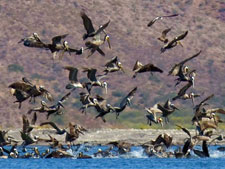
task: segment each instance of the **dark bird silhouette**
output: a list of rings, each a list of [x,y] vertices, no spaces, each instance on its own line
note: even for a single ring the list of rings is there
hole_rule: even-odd
[[[210,157],[209,151],[208,150],[208,146],[206,141],[203,141],[202,144],[202,151],[194,149],[193,150],[196,155],[202,158],[206,157]]]
[[[163,70],[162,70],[151,63],[144,65],[140,62],[137,60],[133,68],[133,70],[135,73],[133,76],[133,78],[135,78],[137,74],[137,73],[152,72],[150,73],[154,72],[158,72],[163,73]]]
[[[179,16],[179,14],[173,14],[171,15],[159,16],[150,21],[147,25],[149,27],[151,27],[155,22],[164,18],[167,18]]]
[[[79,109],[83,111],[81,112],[86,114],[86,109],[89,107],[94,107],[95,106],[94,99],[96,99],[92,97],[87,93],[81,92],[80,95],[80,100],[83,105],[83,106]]]
[[[173,39],[173,40],[169,42],[161,48],[161,52],[163,53],[164,52],[168,49],[170,49],[178,45],[179,44],[181,44],[182,47],[182,45],[180,41],[181,40],[182,40],[187,36],[188,32],[189,31],[185,31],[185,32],[180,35],[179,35]]]
[[[110,20],[106,23],[105,24],[100,26],[98,30],[96,32],[95,30],[92,23],[91,19],[86,15],[84,11],[82,11],[81,10],[80,15],[82,18],[84,27],[87,32],[87,34],[86,32],[83,36],[83,40],[87,39],[89,37],[93,37],[99,34],[109,25],[110,21]]]
[[[46,125],[50,125],[52,127],[56,130],[56,134],[62,135],[62,134],[66,133],[66,129],[64,128],[65,129],[61,129],[53,122],[44,122],[39,125],[41,126]]]

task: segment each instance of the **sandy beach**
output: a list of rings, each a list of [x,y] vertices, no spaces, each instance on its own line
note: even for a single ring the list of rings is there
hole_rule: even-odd
[[[172,144],[175,145],[183,145],[184,141],[184,139],[188,138],[187,134],[185,134],[182,130],[172,129],[167,130],[159,129],[91,129],[83,135],[79,135],[81,136],[73,143],[78,144],[87,143],[91,145],[95,145],[99,144],[103,145],[109,143],[107,142],[116,141],[123,141],[128,142],[134,145],[140,145],[154,139],[160,134],[166,133],[173,137],[173,140]],[[36,129],[32,131],[33,135],[36,135],[40,137],[40,138],[44,138],[48,139],[49,138],[49,134],[54,137],[58,140],[64,143],[65,135],[57,135],[55,134],[55,130],[47,129]],[[22,143],[22,140],[20,136],[20,129],[16,129],[14,130],[9,130],[8,135],[13,136],[14,138]],[[212,144],[214,145],[216,144],[221,145],[225,145],[225,140],[223,141],[216,141]],[[214,132],[214,133],[225,135],[225,131],[223,130],[218,130]],[[192,136],[196,135],[195,134],[195,130],[190,130]],[[41,142],[37,143],[40,145],[44,145],[46,143]],[[218,135],[214,135],[213,134],[212,139],[216,137]]]

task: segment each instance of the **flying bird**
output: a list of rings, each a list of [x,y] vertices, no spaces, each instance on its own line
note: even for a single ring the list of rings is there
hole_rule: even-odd
[[[179,41],[182,40],[187,36],[188,32],[189,31],[185,31],[185,32],[181,34],[176,37],[171,41],[166,44],[161,48],[161,50],[162,54],[164,52],[168,49],[170,49],[178,45],[179,44],[182,46],[181,42]]]
[[[80,13],[81,19],[82,17],[84,27],[87,32],[87,34],[86,32],[83,36],[83,40],[87,39],[89,37],[93,37],[99,34],[109,25],[110,21],[110,20],[106,23],[105,24],[100,26],[98,30],[96,32],[95,30],[92,23],[91,19],[86,15],[84,11],[81,11]]]
[[[144,65],[140,62],[137,60],[133,68],[133,70],[135,73],[133,76],[133,78],[135,78],[138,72],[139,73],[149,72],[153,73],[151,72],[156,72],[163,73],[163,70],[162,70],[151,63],[149,63],[145,65]]]
[[[149,27],[151,27],[156,21],[161,20],[164,18],[167,18],[179,16],[179,14],[172,14],[172,15],[158,16],[152,20],[146,25]]]

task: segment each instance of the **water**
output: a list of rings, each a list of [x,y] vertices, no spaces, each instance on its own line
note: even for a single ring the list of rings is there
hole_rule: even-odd
[[[225,168],[225,152],[220,152],[216,150],[218,146],[210,146],[209,149],[211,158],[199,158],[195,156],[193,158],[187,159],[163,158],[156,158],[154,157],[150,158],[143,154],[143,149],[140,147],[132,147],[132,151],[125,155],[116,155],[116,151],[114,157],[108,158],[103,158],[81,159],[72,158],[68,159],[67,158],[57,159],[44,159],[38,158],[34,159],[0,159],[0,164],[1,168],[11,168],[16,169],[20,168],[22,169],[26,168],[31,169],[46,169],[44,168],[61,169],[65,168],[68,169],[73,169],[77,168],[86,169],[86,168],[91,169],[95,168],[100,169],[136,168],[140,169],[144,169],[157,168],[157,169],[164,168],[170,168],[168,169],[177,168],[181,169],[184,168],[192,169],[201,168],[217,168],[215,169]],[[84,152],[84,154],[92,154],[98,150],[98,148],[105,149],[108,147],[87,147],[89,148],[88,152],[84,151],[88,148],[82,146],[76,149],[76,150]],[[41,153],[48,147],[41,146],[43,147],[38,147]],[[177,147],[170,148],[171,151],[177,148]],[[198,148],[201,149],[200,145]]]

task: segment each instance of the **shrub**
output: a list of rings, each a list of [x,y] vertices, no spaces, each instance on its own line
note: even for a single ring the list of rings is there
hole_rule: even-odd
[[[8,66],[8,71],[11,72],[24,72],[24,70],[23,66],[22,66],[18,64],[11,64],[9,65]]]

